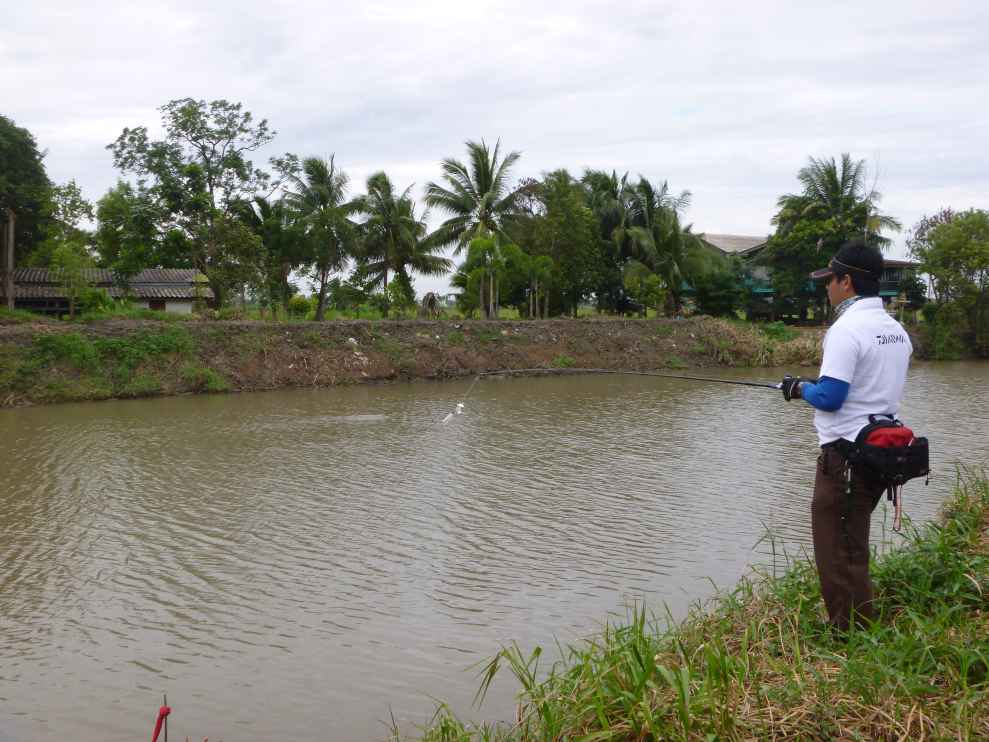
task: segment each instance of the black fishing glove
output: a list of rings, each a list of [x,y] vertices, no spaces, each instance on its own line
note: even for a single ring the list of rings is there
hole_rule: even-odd
[[[781,386],[782,393],[785,400],[789,401],[802,398],[799,385],[804,379],[787,374],[783,378]]]

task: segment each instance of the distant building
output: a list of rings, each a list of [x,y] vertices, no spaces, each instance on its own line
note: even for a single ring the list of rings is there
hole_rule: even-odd
[[[700,233],[698,236],[702,241],[726,255],[737,255],[746,258],[759,251],[768,242],[768,237],[726,234]]]
[[[201,274],[193,269],[150,269],[142,271],[131,278],[125,292],[115,281],[111,271],[100,269],[91,269],[84,272],[87,281],[92,287],[101,289],[114,298],[129,296],[132,304],[138,308],[187,314],[191,313],[197,301],[210,305],[214,297]],[[15,308],[53,315],[67,314],[69,310],[69,300],[61,283],[57,271],[39,268],[17,268],[14,272],[14,288]],[[0,285],[0,304],[4,303],[6,298]]]
[[[699,237],[706,244],[726,256],[737,255],[745,262],[750,263],[767,245],[768,237],[726,234],[700,233]],[[885,269],[880,282],[880,295],[887,304],[901,292],[901,283],[907,271],[916,270],[918,264],[913,261],[889,258],[885,258]],[[746,284],[756,299],[762,299],[771,304],[775,292],[768,267],[749,264],[750,280]],[[815,286],[808,281],[808,289],[812,294]]]

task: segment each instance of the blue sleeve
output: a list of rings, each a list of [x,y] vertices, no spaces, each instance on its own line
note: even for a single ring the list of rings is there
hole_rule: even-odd
[[[803,399],[817,409],[828,412],[833,412],[839,409],[845,401],[850,387],[849,383],[823,375],[817,383],[803,382],[800,386],[800,392]]]

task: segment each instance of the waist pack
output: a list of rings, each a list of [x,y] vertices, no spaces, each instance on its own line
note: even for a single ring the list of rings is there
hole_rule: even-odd
[[[869,415],[870,424],[863,428],[852,445],[848,447],[847,457],[849,464],[860,469],[864,473],[890,487],[900,487],[908,480],[929,475],[929,446],[927,438],[915,436],[913,431],[891,415]]]
[[[929,475],[929,445],[926,437],[916,437],[912,430],[891,415],[869,415],[869,424],[862,429],[853,443],[846,442],[843,452],[849,465],[849,475],[847,479],[846,492],[851,495],[851,468],[880,483],[886,488],[887,497],[895,506],[893,529],[900,532],[902,513],[902,486],[908,480]]]

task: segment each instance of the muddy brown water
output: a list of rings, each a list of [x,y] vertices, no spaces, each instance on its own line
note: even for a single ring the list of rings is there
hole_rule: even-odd
[[[164,691],[174,709],[169,734],[227,740],[383,740],[390,714],[407,730],[427,719],[438,697],[473,718],[511,718],[513,684],[498,682],[480,712],[470,710],[477,672],[465,670],[513,639],[525,648],[590,635],[608,615],[639,599],[680,616],[688,604],[732,583],[752,565],[773,566],[772,549],[761,537],[769,527],[776,537],[777,563],[809,548],[809,500],[816,449],[810,409],[768,390],[638,377],[584,376],[480,381],[472,388],[462,415],[440,424],[466,392],[470,382],[400,385],[39,407],[0,413],[0,741],[64,740],[108,742],[146,737]],[[904,417],[932,438],[936,473],[928,488],[912,483],[906,493],[907,513],[920,523],[932,518],[954,482],[954,463],[980,465],[989,460],[989,364],[920,364],[912,368]],[[774,380],[776,373],[764,370],[711,372],[725,378]],[[893,542],[882,505],[874,517],[875,543]]]

